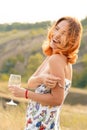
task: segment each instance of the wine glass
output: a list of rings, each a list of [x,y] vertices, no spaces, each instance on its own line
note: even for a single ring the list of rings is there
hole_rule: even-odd
[[[21,83],[21,75],[11,74],[10,75],[8,83],[8,86],[15,86],[13,87],[17,86],[20,87]],[[10,101],[5,104],[11,105],[15,105],[16,107],[17,103],[14,102],[12,98],[11,101]]]

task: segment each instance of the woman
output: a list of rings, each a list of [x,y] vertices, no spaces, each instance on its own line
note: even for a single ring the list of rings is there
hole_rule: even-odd
[[[26,120],[26,125],[25,130],[59,130],[59,116],[61,108],[62,105],[66,96],[71,85],[72,79],[72,65],[76,62],[81,39],[82,32],[82,28],[81,24],[77,19],[70,17],[62,17],[52,26],[48,33],[47,41],[43,44],[42,48],[44,53],[47,57],[45,60],[33,75],[29,78],[28,83],[28,88],[31,89],[35,89],[35,91],[27,90],[23,88],[13,87],[9,86],[10,91],[17,97],[24,97],[28,99],[31,99],[28,106],[27,111]]]

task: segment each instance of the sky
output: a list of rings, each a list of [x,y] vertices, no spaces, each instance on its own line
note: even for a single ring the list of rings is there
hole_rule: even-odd
[[[87,0],[0,0],[0,23],[11,23],[15,22],[28,23],[32,23],[44,21],[48,21],[48,20],[52,21],[57,20],[61,17],[66,16],[71,16],[76,17],[80,20],[85,19],[83,18],[87,17]]]

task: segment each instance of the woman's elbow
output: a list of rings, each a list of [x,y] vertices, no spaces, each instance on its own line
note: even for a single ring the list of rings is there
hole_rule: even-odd
[[[63,101],[63,97],[62,99],[55,99],[54,105],[57,106],[58,106],[62,105]]]

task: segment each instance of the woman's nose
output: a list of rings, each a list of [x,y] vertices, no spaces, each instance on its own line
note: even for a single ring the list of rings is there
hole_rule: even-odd
[[[54,37],[56,39],[58,39],[60,36],[61,35],[57,32],[55,32]]]

